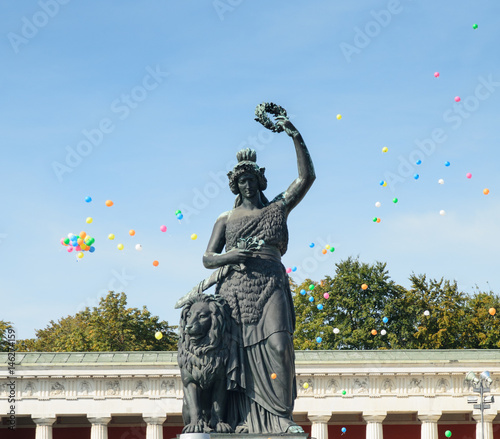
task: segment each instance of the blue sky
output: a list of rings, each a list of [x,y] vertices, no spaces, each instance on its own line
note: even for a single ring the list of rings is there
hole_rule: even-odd
[[[273,101],[285,107],[309,146],[318,178],[307,196],[289,217],[290,243],[282,262],[288,267],[297,266],[295,281],[333,275],[335,262],[355,255],[365,262],[386,261],[392,280],[407,287],[411,272],[455,280],[463,291],[500,290],[497,274],[499,255],[499,122],[500,113],[499,4],[495,2],[418,2],[411,0],[336,2],[245,1],[165,2],[41,0],[0,4],[1,97],[0,112],[1,147],[0,290],[3,305],[0,319],[14,322],[19,338],[33,337],[36,329],[94,304],[110,289],[126,292],[130,306],[147,306],[151,312],[176,325],[180,314],[172,308],[177,300],[210,273],[200,261],[217,215],[231,208],[234,198],[227,186],[225,174],[235,162],[236,151],[251,145],[258,151],[258,163],[266,168],[269,199],[285,189],[297,175],[293,144],[285,134],[273,134],[253,120],[256,104]],[[96,239],[94,252],[79,261],[60,244],[61,237],[84,230]],[[336,251],[323,256],[321,251],[329,243]],[[174,213],[178,208],[186,216],[179,222]],[[138,242],[144,247],[140,253],[133,248]],[[104,206],[109,198],[115,206]]]

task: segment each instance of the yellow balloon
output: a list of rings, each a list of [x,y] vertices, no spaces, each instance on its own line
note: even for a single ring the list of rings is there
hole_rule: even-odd
[[[123,250],[124,247],[123,244],[118,244],[117,246],[118,250]]]
[[[109,240],[114,240],[115,239],[115,235],[113,234],[109,234],[108,237]]]
[[[197,234],[192,234],[191,237],[192,240],[196,240],[197,238]]]
[[[89,217],[86,219],[86,223],[91,224],[93,222],[93,218]]]
[[[330,249],[330,245],[326,245],[325,248],[325,249],[329,250]]]
[[[340,114],[339,114],[336,116],[338,120],[341,120],[342,119],[342,115]]]
[[[385,180],[382,186],[385,187],[387,186],[387,182]]]
[[[304,390],[305,389],[309,388],[309,385],[306,381],[303,385]]]
[[[155,333],[155,338],[158,340],[162,339],[163,335],[160,331],[159,331]]]
[[[77,257],[81,259],[82,258],[84,257],[84,253],[82,252],[78,252]]]
[[[384,153],[388,152],[388,148],[387,147],[383,147],[382,150],[383,154]]]

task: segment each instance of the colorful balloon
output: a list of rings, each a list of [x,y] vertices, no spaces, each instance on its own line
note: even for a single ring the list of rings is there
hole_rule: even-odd
[[[182,220],[183,219],[183,215],[181,214],[179,214],[176,216],[178,220]]]
[[[338,334],[340,332],[339,328],[334,328],[333,331],[334,334]]]
[[[450,430],[446,430],[448,431],[445,431],[445,435],[448,439],[449,438],[453,435],[452,434]]]
[[[81,259],[82,258],[84,257],[84,253],[83,252],[79,252],[77,255],[77,257]]]
[[[314,302],[314,297],[310,296],[308,300],[310,301],[308,302],[312,302],[310,303]]]
[[[346,395],[347,391],[346,393],[346,390],[343,390],[342,393],[342,395]]]
[[[342,427],[341,430],[342,434],[345,434],[347,430],[346,427]]]
[[[329,299],[330,295],[329,297],[329,293],[324,293],[323,296],[325,299]]]
[[[337,114],[336,118],[339,120],[343,119],[342,118],[342,115],[341,114]]]
[[[302,289],[301,289],[300,293],[301,295],[305,295],[306,294],[306,290]]]
[[[136,232],[134,231],[136,230],[131,229],[130,231],[129,229],[129,234],[130,236],[134,236]]]
[[[312,248],[316,245],[314,243],[310,243],[309,246],[311,248]]]
[[[438,183],[442,185],[443,183],[444,185],[444,179],[440,179],[439,178]]]
[[[323,305],[322,304],[318,304],[317,307],[318,310],[323,310]]]
[[[108,207],[114,206],[112,205],[114,204],[113,201],[109,200],[106,200],[105,205]]]
[[[85,198],[85,202],[89,203],[90,201],[91,203],[92,199],[90,196],[86,196]]]
[[[415,180],[419,179],[419,174],[414,174],[414,176],[413,176]]]
[[[154,261],[153,262],[153,266],[157,267],[159,264],[160,263],[156,260]]]
[[[376,222],[379,223],[381,222],[381,219],[379,218],[377,218]]]
[[[457,95],[454,99],[456,103],[457,101],[457,103],[461,101],[461,98],[458,96]]]
[[[141,251],[142,249],[142,245],[140,244],[136,244],[135,248],[137,251]]]
[[[486,188],[483,190],[483,194],[486,195],[488,195],[490,191],[488,191],[490,190]]]
[[[163,335],[162,332],[158,331],[155,334],[155,338],[158,340],[162,339]]]
[[[272,373],[271,375],[271,379],[275,380],[277,378],[277,374],[276,373]]]
[[[424,312],[424,316],[430,316],[430,311],[429,310],[425,310]]]
[[[165,225],[161,225],[160,228],[161,232],[165,232],[167,231],[167,227]]]
[[[416,161],[416,165],[421,165],[422,161],[420,159]]]
[[[398,203],[399,199],[398,201],[398,198],[393,198],[393,200],[392,200],[394,204]]]
[[[317,336],[319,337],[316,338],[316,342],[319,343],[323,342],[322,341],[322,337]]]
[[[93,218],[91,217],[87,217],[86,219],[86,223],[89,224],[91,224],[93,222]]]
[[[387,333],[385,329],[383,329],[381,331],[381,335],[383,336],[387,334],[385,333]]]
[[[378,200],[375,204],[375,207],[379,208],[380,206],[381,208],[381,204]]]
[[[124,245],[120,243],[120,244],[117,245],[117,249],[119,250],[123,250],[124,249]]]
[[[438,78],[440,76],[439,72],[435,72],[434,75],[434,77]]]
[[[314,284],[310,284],[309,289],[310,290],[314,290],[315,286]]]
[[[295,266],[293,266],[292,269],[293,272],[297,271],[297,267]]]
[[[439,214],[442,216],[445,216],[446,214],[445,210],[440,210]]]
[[[472,26],[474,30],[478,28],[478,24],[473,24],[473,26]]]
[[[182,213],[181,210],[176,210],[175,213],[176,216]]]
[[[446,167],[449,167],[450,166],[450,162],[448,161],[446,161],[445,164]]]
[[[309,387],[309,385],[306,381],[303,385],[304,390],[305,389],[308,389]]]
[[[198,235],[194,233],[191,235],[191,239],[194,240],[196,240],[198,236],[196,236]]]
[[[489,309],[489,314],[493,316],[496,314],[496,309],[492,307],[492,308]]]
[[[73,251],[73,247],[72,246],[68,246],[67,250],[68,252],[72,252]]]
[[[115,239],[115,235],[113,234],[109,234],[108,237],[109,240],[114,240]]]
[[[334,246],[333,248],[332,246],[330,249],[330,252],[334,252],[335,250]]]
[[[95,247],[91,246],[89,249],[89,252],[92,253],[95,251]]]
[[[364,290],[368,289],[368,285],[366,284],[362,284],[361,287],[362,290]]]
[[[387,153],[388,151],[388,147],[383,147],[382,150],[383,153]]]
[[[377,335],[377,330],[376,329],[372,329],[371,332],[371,333],[373,336]]]
[[[322,254],[327,254],[327,250],[325,249],[323,249],[322,252]]]
[[[79,236],[82,240],[83,239],[87,236],[86,233],[87,232],[81,231],[83,232],[80,232]]]
[[[386,323],[384,324],[388,323],[388,319],[389,321],[388,317],[383,317],[383,320],[382,318],[383,323]]]

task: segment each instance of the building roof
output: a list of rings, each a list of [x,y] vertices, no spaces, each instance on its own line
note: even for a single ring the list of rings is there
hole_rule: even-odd
[[[479,350],[376,350],[296,351],[296,364],[339,364],[372,363],[401,363],[412,364],[435,363],[465,363],[500,362],[500,350],[477,349]],[[26,366],[34,365],[38,366],[47,365],[53,366],[88,365],[102,365],[106,364],[119,365],[149,365],[161,363],[167,365],[177,365],[177,351],[133,351],[131,352],[59,352],[55,353],[39,352],[16,352],[15,357],[15,365]],[[0,364],[7,364],[7,353],[0,353]]]

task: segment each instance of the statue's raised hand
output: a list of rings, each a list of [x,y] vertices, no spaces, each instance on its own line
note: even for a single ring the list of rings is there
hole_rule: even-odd
[[[275,119],[275,126],[280,127],[291,137],[299,133],[298,131],[288,118],[287,116],[276,116]]]

